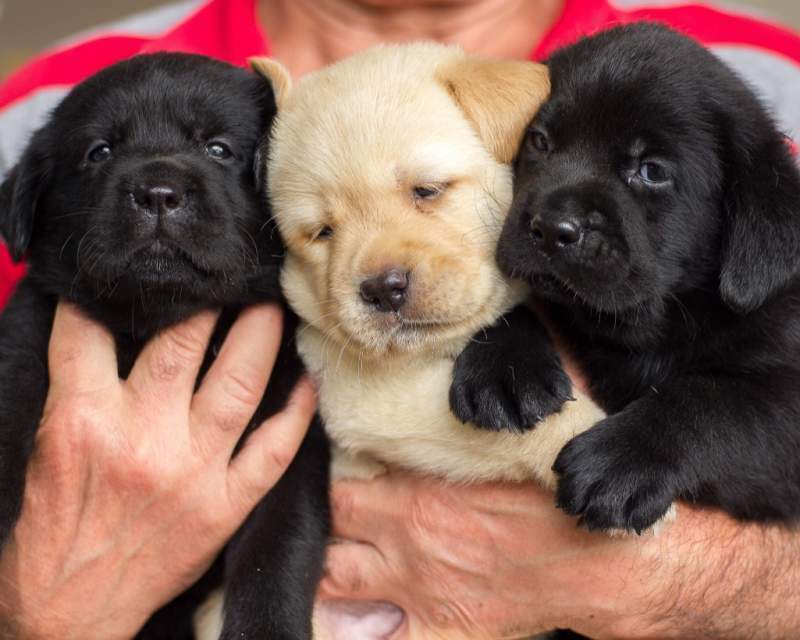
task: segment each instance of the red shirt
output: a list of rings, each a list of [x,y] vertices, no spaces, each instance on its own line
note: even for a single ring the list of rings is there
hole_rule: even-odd
[[[106,66],[136,54],[165,50],[183,51],[203,54],[244,66],[248,57],[270,54],[269,36],[261,31],[256,13],[256,0],[191,0],[107,27],[86,38],[54,49],[31,61],[0,86],[0,171],[4,173],[16,159],[31,132],[70,87]],[[542,59],[558,47],[614,24],[642,20],[663,22],[693,37],[710,47],[760,90],[789,134],[800,135],[800,117],[795,112],[800,101],[800,36],[775,24],[698,5],[663,7],[631,7],[631,0],[618,0],[615,6],[605,0],[566,0],[560,17],[531,54],[532,59]],[[0,246],[0,307],[25,269],[12,263],[4,247]]]

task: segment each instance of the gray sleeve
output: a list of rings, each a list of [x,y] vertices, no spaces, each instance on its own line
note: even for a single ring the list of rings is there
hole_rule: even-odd
[[[748,46],[712,46],[712,51],[735,70],[761,97],[765,105],[769,108],[783,132],[795,141],[800,143],[800,64],[768,51],[749,47]]]
[[[32,133],[44,123],[52,110],[61,100],[67,92],[68,88],[54,87],[39,90],[19,101],[13,103],[0,112],[0,176],[4,176],[16,162],[24,149]]]
[[[47,86],[39,89],[6,107],[0,111],[0,177],[6,174],[18,159],[32,133],[43,124],[52,110],[69,90],[65,86]],[[59,43],[58,47],[66,47],[109,33],[127,35],[140,38],[153,39],[183,23],[207,4],[209,0],[182,0],[137,13],[116,22],[95,27]]]

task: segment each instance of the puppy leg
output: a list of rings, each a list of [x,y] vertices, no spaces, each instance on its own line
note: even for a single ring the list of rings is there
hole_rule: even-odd
[[[204,640],[202,639],[215,640],[219,637],[219,628],[213,636],[202,634],[211,628],[210,622],[211,618],[208,601],[213,601],[213,595],[222,591],[218,588],[223,582],[223,567],[222,556],[219,556],[212,566],[201,579],[185,592],[157,611],[135,637],[135,640]],[[221,624],[221,606],[219,618]]]
[[[309,640],[312,636],[312,618],[314,598],[323,567],[324,552],[329,532],[328,482],[330,460],[327,440],[319,424],[315,423],[290,467],[276,486],[255,509],[227,549],[222,640],[239,640],[243,638],[257,638],[261,640]]]
[[[649,528],[666,515],[673,502],[679,498],[719,507],[738,519],[762,521],[792,521],[800,518],[800,427],[800,375],[787,371],[733,376],[688,375],[665,383],[570,441],[559,454],[553,467],[558,475],[557,504],[568,513],[579,517],[589,529],[625,529],[640,532]]]
[[[47,350],[50,329],[55,307],[36,292],[24,281],[0,318],[0,488],[0,549],[11,532],[21,512],[27,463],[31,455],[48,388]]]
[[[549,415],[559,411],[572,394],[571,382],[564,370],[546,328],[532,311],[522,305],[504,316],[493,326],[477,334],[456,360],[453,381],[450,392],[450,402],[453,413],[463,422],[494,431],[530,429]]]

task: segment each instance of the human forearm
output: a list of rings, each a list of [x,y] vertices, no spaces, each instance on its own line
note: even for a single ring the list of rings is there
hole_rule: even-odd
[[[792,638],[800,627],[800,534],[786,528],[739,523],[718,512],[686,508],[680,510],[679,520],[663,535],[644,544],[638,549],[628,544],[618,562],[622,578],[629,581],[628,598],[619,598],[613,606],[614,593],[598,584],[598,603],[607,602],[608,615],[603,626],[596,623],[602,617],[596,612],[594,623],[587,626],[586,632],[598,638],[701,638],[725,640],[745,639],[774,640]]]

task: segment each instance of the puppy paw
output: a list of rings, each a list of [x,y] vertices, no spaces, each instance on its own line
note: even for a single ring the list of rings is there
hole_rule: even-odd
[[[571,381],[558,362],[539,362],[537,367],[522,356],[516,359],[486,360],[463,364],[457,367],[450,391],[450,402],[453,413],[463,422],[485,429],[497,431],[505,429],[516,430],[528,430],[548,416],[559,411],[568,400],[573,399]]]
[[[368,481],[386,473],[388,467],[376,459],[364,454],[355,454],[339,447],[335,447],[332,452],[331,469],[331,480],[346,479]]]
[[[613,417],[600,422],[588,431],[573,438],[560,452],[552,468],[558,476],[556,499],[557,506],[569,514],[579,517],[579,523],[590,530],[621,530],[642,533],[669,515],[673,504],[681,492],[679,488],[680,483],[675,468],[644,443],[638,442],[615,423]]]

